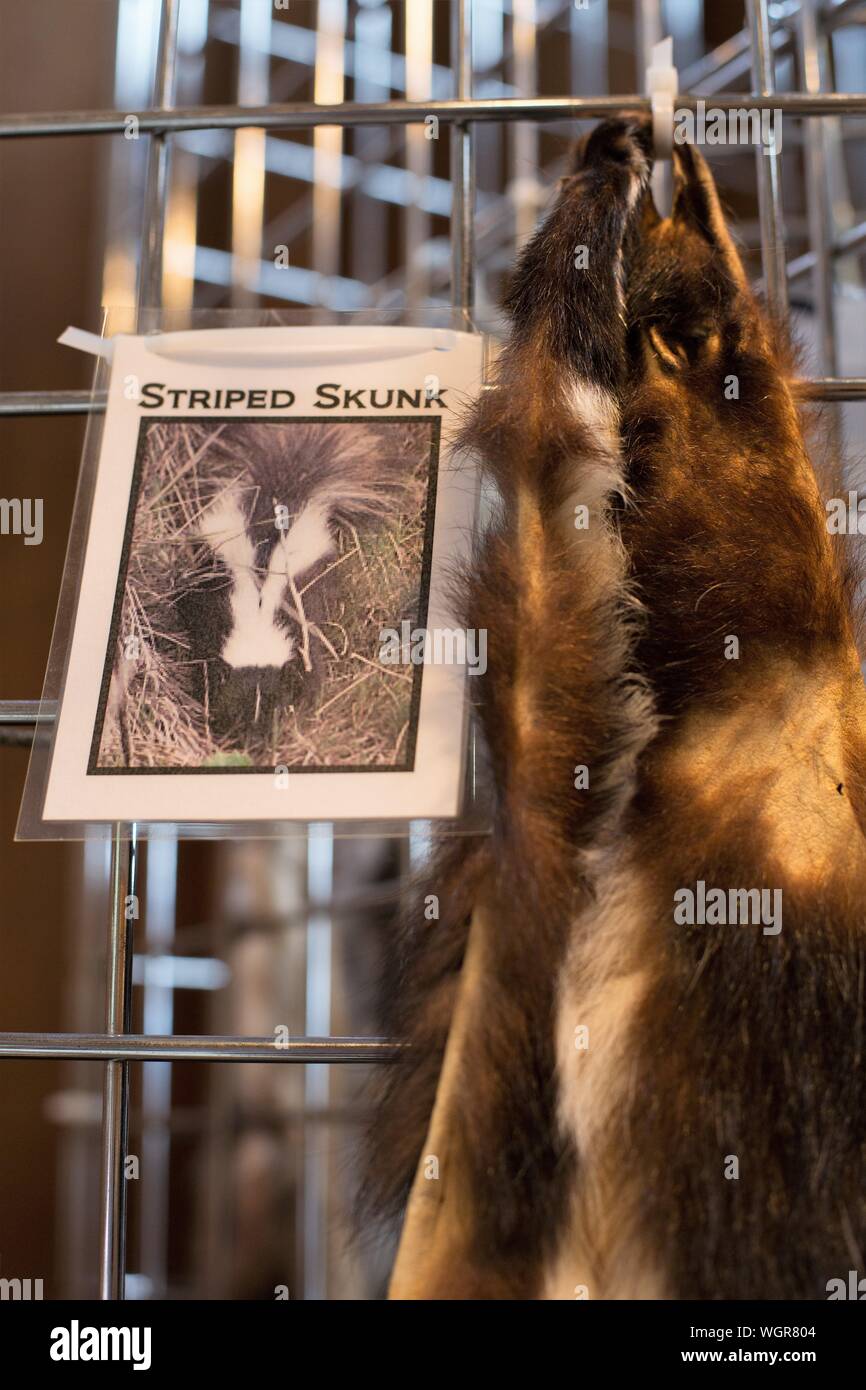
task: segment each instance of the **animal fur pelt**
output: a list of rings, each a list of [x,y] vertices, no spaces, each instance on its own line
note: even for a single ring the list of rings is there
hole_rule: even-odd
[[[370,1140],[364,1196],[368,1213],[405,1215],[390,1292],[393,1298],[825,1298],[829,1281],[866,1264],[863,900],[866,893],[866,702],[850,617],[852,578],[829,533],[791,382],[791,357],[752,296],[703,159],[687,146],[676,150],[672,217],[660,219],[649,195],[650,139],[646,124],[620,119],[601,124],[587,140],[548,217],[520,257],[508,302],[512,327],[494,385],[477,404],[464,439],[497,484],[499,508],[465,576],[465,622],[488,631],[488,665],[476,711],[486,745],[492,836],[441,844],[430,861],[400,942],[388,1024],[411,1045],[385,1078]],[[713,889],[747,920],[687,911]],[[420,906],[432,893],[440,911],[430,922]]]

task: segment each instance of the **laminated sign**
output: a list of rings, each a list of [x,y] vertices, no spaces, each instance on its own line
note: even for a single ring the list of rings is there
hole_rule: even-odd
[[[470,465],[451,456],[462,407],[481,385],[482,339],[472,333],[400,327],[306,327],[208,330],[110,339],[111,377],[76,608],[42,811],[45,822],[326,820],[449,817],[460,813],[467,678],[486,664],[482,642],[456,626],[447,601],[451,579],[470,543],[478,489]]]

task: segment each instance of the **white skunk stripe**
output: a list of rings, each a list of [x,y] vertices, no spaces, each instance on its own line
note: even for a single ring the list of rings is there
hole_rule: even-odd
[[[570,388],[569,403],[575,415],[596,437],[597,444],[606,452],[619,461],[620,450],[619,417],[616,401],[610,393],[597,384],[575,379]]]
[[[631,1024],[647,987],[646,973],[639,967],[638,937],[642,930],[641,889],[637,874],[611,863],[610,839],[633,789],[637,759],[657,730],[650,694],[630,671],[631,632],[623,610],[630,607],[626,556],[608,510],[612,494],[627,495],[620,450],[618,409],[614,397],[596,384],[574,379],[568,386],[568,403],[591,437],[596,453],[575,460],[575,487],[563,523],[574,528],[573,509],[579,502],[588,508],[589,526],[571,532],[581,558],[581,577],[594,587],[596,602],[610,605],[613,620],[607,657],[612,671],[622,672],[622,697],[630,731],[606,771],[606,781],[615,794],[607,825],[601,828],[594,847],[581,855],[583,873],[596,885],[597,901],[574,926],[572,948],[563,965],[557,992],[557,1060],[560,1124],[577,1149],[579,1180],[569,1224],[562,1234],[559,1253],[547,1271],[546,1298],[579,1298],[578,1288],[586,1287],[590,1298],[660,1297],[661,1282],[650,1257],[642,1250],[628,1196],[619,1186],[618,1155],[609,1151],[609,1123],[613,1113],[628,1102],[635,1045]],[[589,1050],[579,1050],[575,1045],[577,1028],[589,1029]],[[621,603],[619,622],[613,617]]]
[[[223,647],[222,658],[232,668],[253,667],[282,667],[292,657],[293,643],[285,629],[275,623],[274,616],[279,596],[273,602],[265,601],[264,590],[259,590],[252,575],[236,576],[230,599],[232,622],[232,629]]]
[[[593,546],[604,568],[604,586],[618,587],[624,580],[624,566],[607,519],[609,499],[613,494],[626,495],[627,489],[623,478],[620,448],[618,409],[614,397],[600,386],[574,378],[567,387],[568,404],[575,417],[585,428],[594,448],[594,456],[581,455],[575,461],[575,488],[561,510],[560,524],[569,545]],[[587,507],[589,524],[582,528],[575,525],[577,506]]]
[[[224,562],[232,575],[233,582],[230,594],[231,630],[221,653],[222,659],[232,668],[281,666],[291,659],[295,645],[287,632],[276,620],[288,580],[296,578],[330,553],[335,544],[328,524],[328,508],[320,501],[309,502],[271,552],[267,573],[260,587],[257,578],[255,548],[247,530],[246,518],[237,493],[225,492],[205,513],[198,527],[198,534]]]
[[[222,649],[222,659],[233,668],[248,667],[283,666],[292,656],[292,643],[286,631],[275,623],[274,617],[280,593],[269,593],[265,602],[264,585],[260,591],[257,581],[255,548],[246,528],[246,519],[236,493],[227,492],[206,512],[198,531],[228,568],[233,579],[230,597],[231,629]]]
[[[334,541],[329,525],[329,509],[325,503],[315,500],[306,504],[280,543],[285,557],[285,574],[292,578],[296,578],[330,553],[334,548]]]
[[[640,943],[645,929],[644,903],[649,898],[637,870],[607,862],[597,877],[604,886],[594,907],[585,914],[562,972],[558,999],[557,1048],[560,1122],[577,1147],[580,1174],[569,1228],[563,1234],[558,1255],[547,1275],[547,1298],[575,1298],[575,1286],[584,1285],[592,1299],[664,1298],[662,1275],[641,1239],[639,1206],[628,1191],[609,1127],[613,1116],[634,1101],[634,1073],[638,1044],[634,1023],[650,981]],[[580,1041],[589,1045],[577,1047],[576,1029],[587,1029]]]
[[[197,533],[226,564],[235,577],[242,572],[253,573],[255,566],[255,550],[246,528],[246,520],[236,492],[226,491],[204,513],[197,528]]]

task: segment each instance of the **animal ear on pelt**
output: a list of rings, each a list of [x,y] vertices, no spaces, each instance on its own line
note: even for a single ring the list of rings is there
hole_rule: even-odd
[[[719,350],[719,335],[715,332],[707,332],[697,329],[689,334],[657,323],[649,326],[646,334],[649,345],[663,371],[669,375],[680,373],[690,366],[700,365]]]
[[[674,186],[671,216],[672,223],[686,224],[696,230],[719,255],[732,279],[744,287],[747,282],[741,259],[723,213],[712,173],[699,150],[691,144],[675,145],[673,154]]]

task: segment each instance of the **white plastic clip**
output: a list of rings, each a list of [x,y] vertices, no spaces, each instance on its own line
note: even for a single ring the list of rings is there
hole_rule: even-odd
[[[70,326],[57,339],[58,343],[101,357],[111,363],[114,345],[111,338],[107,338]]]
[[[673,63],[673,39],[668,37],[653,46],[650,65],[647,70],[647,90],[651,98],[654,152],[656,159],[671,159],[673,150],[674,103],[678,90],[678,72]]]

